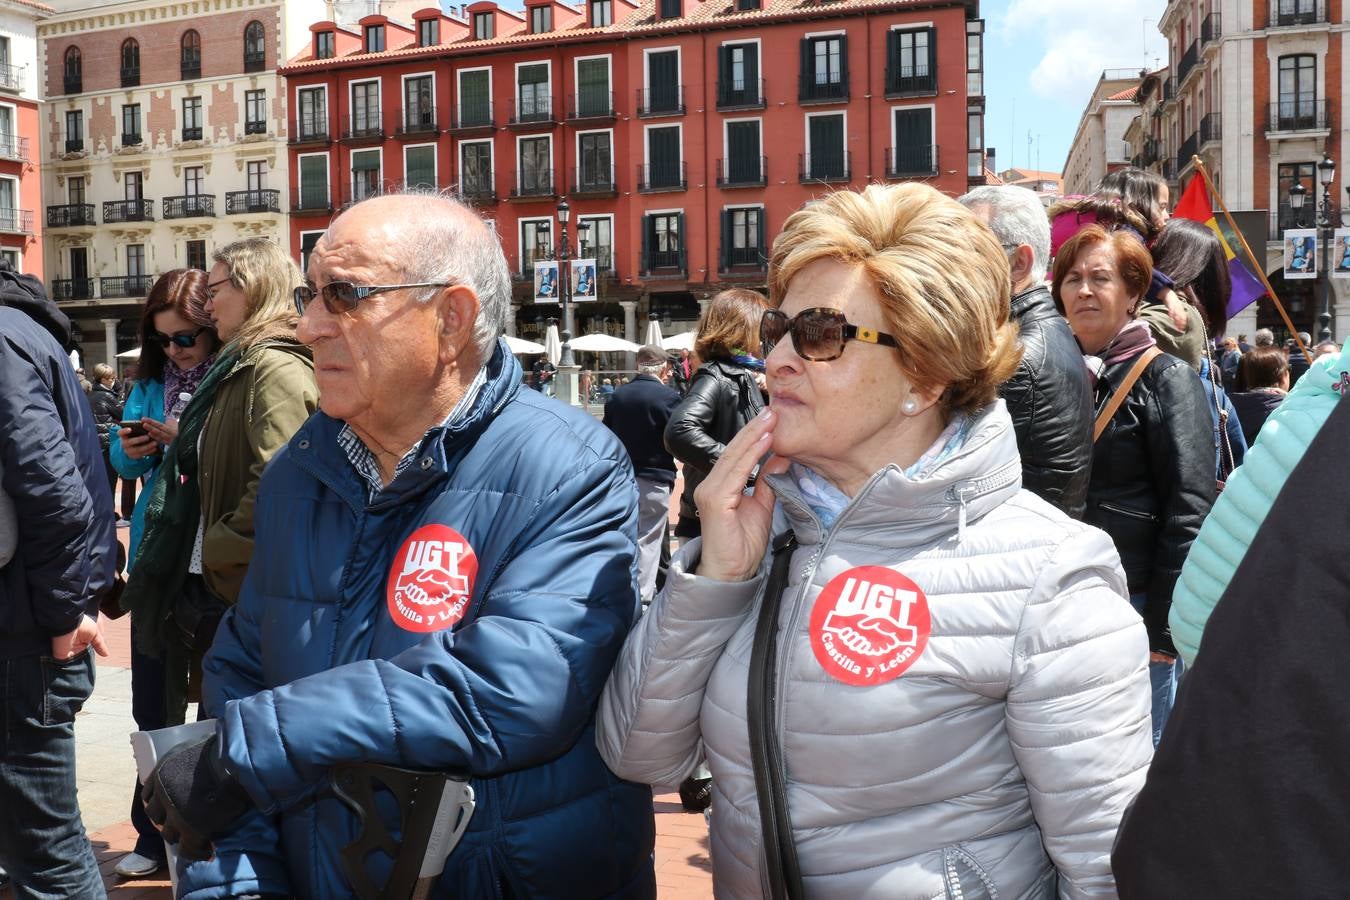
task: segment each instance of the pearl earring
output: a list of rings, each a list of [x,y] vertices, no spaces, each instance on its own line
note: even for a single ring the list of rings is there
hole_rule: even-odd
[[[919,405],[917,400],[912,397],[908,397],[902,404],[902,411],[907,415],[913,416],[918,410]]]

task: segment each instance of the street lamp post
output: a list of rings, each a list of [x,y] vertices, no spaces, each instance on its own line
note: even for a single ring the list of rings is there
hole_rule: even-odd
[[[1332,339],[1331,323],[1332,317],[1331,282],[1329,269],[1330,259],[1330,245],[1334,237],[1334,224],[1330,188],[1335,179],[1336,163],[1328,154],[1324,154],[1323,160],[1317,164],[1317,178],[1322,190],[1322,196],[1317,208],[1315,223],[1318,229],[1318,239],[1321,246],[1318,275],[1322,311],[1319,316],[1320,324],[1319,341],[1327,341]],[[1307,189],[1297,182],[1290,188],[1288,200],[1291,210],[1298,216],[1305,205]]]
[[[554,258],[558,261],[559,296],[563,312],[561,340],[562,346],[558,366],[560,383],[564,385],[563,399],[576,406],[576,377],[578,369],[570,342],[575,332],[572,287],[569,260],[571,256],[568,234],[571,209],[565,197],[558,202],[556,213],[560,226],[560,238],[558,248]],[[579,245],[583,245],[587,223],[579,221],[576,228]]]

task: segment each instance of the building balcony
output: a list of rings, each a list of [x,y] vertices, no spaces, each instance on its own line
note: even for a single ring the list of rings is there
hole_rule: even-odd
[[[33,211],[29,210],[0,207],[0,233],[13,234],[33,234]]]
[[[767,174],[767,157],[759,156],[744,158],[717,159],[716,187],[723,188],[762,187],[766,184]]]
[[[475,178],[462,180],[459,186],[459,196],[468,203],[479,205],[495,204],[498,199],[495,189],[495,184],[492,172],[481,173]]]
[[[1213,12],[1206,17],[1202,23],[1200,40],[1202,47],[1207,49],[1222,37],[1222,22],[1221,13]]]
[[[68,94],[75,94],[82,93],[83,89],[82,82],[82,75],[66,75],[63,80],[63,93]]]
[[[476,132],[482,132],[489,133],[496,129],[491,101],[477,103],[462,103],[455,108],[452,114],[449,131],[453,135],[466,135]]]
[[[120,70],[120,86],[124,88],[131,87],[135,87],[140,85],[140,66],[133,67],[122,67]]]
[[[97,225],[95,210],[95,204],[84,204],[55,205],[47,207],[46,224],[49,229],[60,228],[92,228]]]
[[[103,277],[99,279],[99,291],[102,298],[140,298],[146,295],[155,280],[153,276],[145,275],[129,275],[125,276]]]
[[[255,73],[264,71],[266,67],[265,52],[246,52],[244,56],[244,73]]]
[[[637,114],[639,118],[647,118],[682,115],[686,113],[682,83],[668,86],[647,89],[637,88]]]
[[[678,164],[640,164],[636,165],[638,189],[640,193],[649,193],[676,191],[683,191],[687,189],[687,163],[682,161]]]
[[[555,194],[553,173],[550,168],[535,168],[512,173],[509,198],[513,200],[532,200],[552,198]]]
[[[226,215],[234,215],[256,213],[269,214],[280,213],[280,190],[259,189],[255,190],[226,192]]]
[[[385,135],[384,127],[379,110],[375,110],[362,115],[350,115],[346,117],[342,133],[341,140],[349,143],[382,141]]]
[[[921,66],[897,67],[888,66],[886,73],[885,94],[887,99],[916,96],[933,95],[937,93],[937,80],[936,67],[925,64]]]
[[[755,110],[766,108],[765,82],[763,78],[747,81],[721,80],[718,84],[716,107],[718,111]]]
[[[1268,25],[1270,29],[1301,27],[1329,24],[1330,20],[1327,3],[1323,0],[1270,0]]]
[[[439,131],[437,116],[435,107],[431,105],[415,105],[404,107],[400,112],[396,134],[401,137],[436,135]]]
[[[109,201],[103,202],[103,218],[105,224],[113,224],[147,222],[154,221],[153,211],[154,207],[153,200],[142,199],[140,200]]]
[[[617,118],[613,91],[591,90],[576,94],[568,95],[566,117],[569,123],[581,123],[585,122],[598,123],[612,122]]]
[[[1201,59],[1200,52],[1200,41],[1196,40],[1191,43],[1179,62],[1177,70],[1177,82],[1178,90],[1185,85],[1188,77],[1196,68]]]
[[[1166,79],[1163,84],[1162,100],[1163,104],[1174,101],[1176,97],[1178,89],[1178,79],[1174,76]]]
[[[684,277],[687,267],[685,251],[682,247],[677,249],[645,249],[641,254],[641,274],[646,277]]]
[[[576,196],[595,197],[610,197],[617,196],[617,188],[613,167],[582,167],[573,168],[569,194]]]
[[[1330,131],[1330,107],[1327,100],[1301,99],[1289,99],[1270,104],[1267,111],[1266,132],[1270,134],[1290,134]]]
[[[327,117],[323,115],[315,116],[302,116],[293,120],[288,142],[292,145],[311,144],[326,144],[330,142],[329,126]]]
[[[32,161],[29,138],[7,133],[0,132],[0,158],[24,162]]]
[[[80,279],[53,279],[50,283],[52,298],[57,301],[78,301],[95,299],[95,280],[90,278],[82,278]]]
[[[885,150],[886,179],[926,178],[938,175],[938,146],[922,146],[890,147]]]
[[[1146,167],[1159,161],[1165,154],[1160,140],[1152,136],[1148,136],[1144,139],[1141,156],[1141,166]]]
[[[244,131],[245,135],[263,135],[267,134],[268,128],[266,120],[250,120],[245,122]]]
[[[547,126],[557,125],[551,97],[547,95],[537,95],[530,97],[523,97],[512,101],[507,125],[512,128]]]
[[[849,101],[850,95],[847,71],[841,73],[839,81],[821,83],[812,78],[799,78],[799,104],[821,104],[843,102]]]
[[[74,153],[83,152],[85,148],[85,143],[83,137],[67,137],[64,143],[64,153]]]
[[[6,64],[0,64],[0,90],[12,92],[18,92],[23,90],[26,67]]]
[[[200,57],[193,59],[188,59],[180,61],[180,78],[183,80],[190,80],[200,78],[201,74],[201,68]]]
[[[181,195],[162,198],[162,216],[164,220],[206,217],[214,217],[215,213],[214,207],[215,195]]]
[[[301,186],[297,188],[292,188],[291,197],[291,213],[318,213],[327,214],[332,212],[333,208],[331,197],[327,183],[314,186]]]
[[[199,141],[203,140],[203,128],[200,126],[186,127],[181,130],[181,135],[180,139],[182,142]]]
[[[1212,142],[1218,142],[1222,140],[1222,113],[1213,112],[1203,117],[1200,124],[1200,138],[1199,142],[1202,147]]]
[[[838,183],[851,181],[851,152],[845,151],[810,154],[799,154],[799,183]]]
[[[1176,158],[1177,170],[1179,172],[1185,171],[1187,167],[1191,164],[1193,158],[1199,149],[1200,137],[1198,129],[1182,142]]]
[[[121,134],[121,146],[126,147],[135,147],[143,144],[143,139],[142,132],[125,132]]]
[[[1162,160],[1161,169],[1161,173],[1164,179],[1169,182],[1177,182],[1179,169],[1176,157],[1169,156]]]
[[[767,260],[762,248],[755,246],[730,247],[725,250],[721,275],[760,275],[767,269]]]

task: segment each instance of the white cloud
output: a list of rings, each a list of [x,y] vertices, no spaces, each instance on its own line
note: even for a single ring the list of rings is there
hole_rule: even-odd
[[[1031,91],[1045,99],[1076,106],[1085,103],[1103,70],[1152,68],[1167,59],[1166,42],[1158,31],[1157,20],[1166,7],[1166,0],[1010,0],[1005,14],[993,24],[995,33],[1007,45],[1023,45],[1028,56],[1039,57],[1029,76]]]

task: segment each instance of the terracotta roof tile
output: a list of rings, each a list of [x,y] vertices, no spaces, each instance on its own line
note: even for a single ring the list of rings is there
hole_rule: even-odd
[[[1113,94],[1106,98],[1109,101],[1125,101],[1134,99],[1138,90],[1138,85],[1132,87]]]
[[[49,14],[55,14],[55,9],[49,5],[33,0],[8,0],[16,5],[27,7],[35,10]]]

